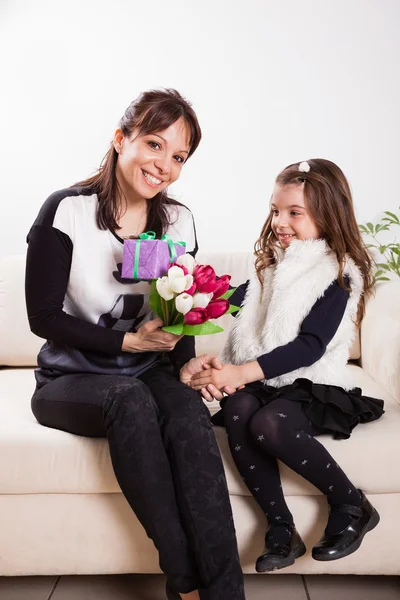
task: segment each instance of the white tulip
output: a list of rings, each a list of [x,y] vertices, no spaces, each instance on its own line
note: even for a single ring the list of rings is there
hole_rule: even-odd
[[[194,269],[196,265],[195,259],[189,254],[182,254],[176,261],[176,263],[183,266],[187,269],[189,274],[192,275],[194,271]]]
[[[156,280],[156,288],[160,296],[167,301],[172,299],[176,296],[175,295],[169,284],[168,277],[165,276]]]
[[[202,293],[198,292],[194,294],[193,299],[193,308],[206,308],[213,296],[213,294],[211,293]]]
[[[182,293],[176,297],[175,302],[176,308],[178,312],[184,314],[184,315],[190,311],[192,309],[193,305],[193,297],[186,293]]]
[[[193,282],[193,275],[185,275],[182,269],[177,266],[172,266],[168,271],[168,284],[172,291],[179,294],[188,289],[192,286]]]

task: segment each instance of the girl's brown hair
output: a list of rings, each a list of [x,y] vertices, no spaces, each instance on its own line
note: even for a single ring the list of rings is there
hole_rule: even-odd
[[[349,184],[345,176],[339,167],[331,161],[324,159],[313,159],[307,161],[310,167],[308,172],[299,171],[299,163],[292,164],[287,167],[277,176],[276,183],[281,186],[290,185],[302,185],[306,207],[325,241],[335,253],[339,264],[338,282],[341,287],[348,290],[344,278],[345,254],[349,255],[360,269],[364,283],[364,293],[360,299],[357,316],[357,325],[361,323],[365,310],[365,297],[373,286],[372,261],[363,241],[355,218],[353,202]],[[272,229],[272,221],[273,215],[271,211],[262,229],[260,236],[255,245],[256,269],[259,280],[262,285],[262,271],[276,262],[274,249],[280,244]]]
[[[201,140],[201,129],[196,115],[190,103],[185,99],[174,89],[148,90],[131,102],[120,121],[119,127],[125,137],[130,137],[133,131],[137,129],[138,135],[146,135],[166,129],[182,117],[188,126],[190,134],[190,144],[188,158],[194,153]],[[118,221],[121,215],[121,206],[118,198],[124,196],[116,178],[116,167],[118,155],[112,142],[103,160],[97,173],[93,176],[76,184],[84,189],[89,189],[98,196],[97,225],[102,229],[119,230]],[[146,226],[146,230],[154,230],[158,236],[164,233],[169,223],[168,213],[166,209],[167,204],[180,204],[167,196],[167,190],[162,190],[148,202],[148,214]]]

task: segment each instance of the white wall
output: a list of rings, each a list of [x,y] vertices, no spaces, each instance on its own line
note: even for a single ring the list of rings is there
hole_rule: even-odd
[[[188,163],[180,180],[171,191],[194,211],[201,247],[208,250],[250,250],[265,217],[274,176],[288,163],[317,156],[331,158],[343,168],[352,185],[359,221],[372,220],[384,209],[396,210],[400,202],[398,187],[400,124],[400,71],[399,0],[147,0],[34,0],[0,0],[0,55],[1,59],[0,143],[0,254],[25,251],[25,236],[43,201],[51,192],[71,184],[96,170],[125,108],[140,91],[153,87],[175,87],[192,101],[201,122],[204,138],[198,151]]]

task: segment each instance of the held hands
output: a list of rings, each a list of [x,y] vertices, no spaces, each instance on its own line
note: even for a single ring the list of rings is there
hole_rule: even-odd
[[[214,399],[221,400],[224,392],[230,395],[236,391],[241,389],[247,384],[264,379],[265,375],[258,362],[254,361],[237,366],[235,365],[222,363],[219,359],[210,355],[204,355],[193,359],[182,368],[181,373],[181,381],[193,388],[199,391],[206,400],[211,401]]]
[[[218,370],[223,368],[223,365],[220,360],[212,355],[201,355],[203,356],[196,357],[192,359],[181,368],[180,375],[180,380],[187,385],[191,386],[192,377],[199,373],[205,372],[210,369],[214,369]],[[225,392],[228,394],[233,394],[236,390],[228,385],[224,390],[220,390],[213,386],[213,384],[210,384],[201,388],[200,389],[203,398],[210,402],[215,399],[219,401],[223,398]]]
[[[161,330],[163,323],[160,317],[147,322],[134,333],[127,333],[125,334],[122,346],[122,350],[127,352],[162,351],[172,351],[177,343],[183,336],[170,333]]]
[[[204,370],[199,372],[192,376],[190,383],[190,386],[197,390],[201,390],[201,389],[211,385],[220,390],[224,390],[229,387],[231,389],[240,389],[244,386],[246,382],[244,370],[245,365],[238,366],[229,364],[221,364],[220,368],[211,368],[207,366]]]
[[[184,383],[201,391],[203,398],[210,402],[215,399],[219,401],[224,397],[223,391],[224,392],[230,395],[234,393],[237,390],[229,383],[222,388],[218,388],[211,382],[200,387],[194,387],[194,377],[201,375],[205,375],[206,378],[210,378],[210,373],[215,370],[218,371],[222,370],[226,367],[218,358],[211,355],[203,355],[192,359],[180,370],[180,380]]]

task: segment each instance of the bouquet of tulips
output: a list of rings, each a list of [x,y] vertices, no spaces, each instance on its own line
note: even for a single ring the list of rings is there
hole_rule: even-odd
[[[223,332],[222,328],[210,321],[226,314],[237,312],[240,308],[229,303],[228,299],[233,293],[235,289],[229,289],[230,275],[224,275],[218,278],[212,266],[197,264],[192,256],[188,254],[184,254],[177,259],[175,263],[171,264],[166,275],[152,281],[150,293],[150,307],[164,322],[163,330],[179,335],[202,335]]]

